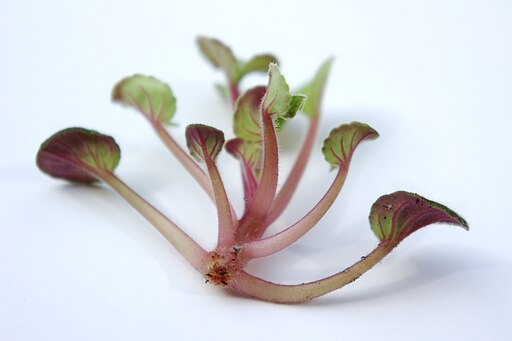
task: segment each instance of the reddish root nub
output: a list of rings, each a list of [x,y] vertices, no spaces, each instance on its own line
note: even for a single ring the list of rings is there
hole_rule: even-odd
[[[211,283],[222,286],[227,286],[230,281],[233,277],[236,272],[243,268],[239,258],[239,250],[235,248],[229,252],[210,252],[204,275],[207,283]]]

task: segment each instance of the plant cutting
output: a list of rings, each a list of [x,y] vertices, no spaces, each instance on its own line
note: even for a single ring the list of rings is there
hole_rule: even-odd
[[[336,173],[331,185],[317,203],[296,222],[270,235],[267,230],[285,210],[299,183],[312,150],[318,128],[322,97],[332,60],[325,61],[306,85],[292,93],[276,62],[276,58],[269,54],[258,55],[247,62],[241,62],[226,45],[215,39],[202,37],[197,40],[201,51],[210,63],[224,72],[228,85],[222,88],[233,103],[234,137],[225,142],[224,133],[216,128],[200,124],[190,124],[185,131],[187,152],[179,145],[166,128],[176,113],[176,100],[169,86],[154,77],[141,75],[127,77],[116,84],[112,93],[113,101],[132,108],[142,114],[163,142],[211,199],[217,210],[218,237],[214,250],[207,250],[192,239],[188,234],[116,176],[114,172],[120,160],[120,148],[112,137],[95,131],[81,128],[70,128],[57,132],[42,144],[37,155],[37,166],[50,176],[84,184],[91,184],[101,181],[109,186],[145,217],[208,282],[243,295],[271,302],[290,303],[304,302],[328,293],[354,281],[380,261],[410,234],[432,223],[444,223],[468,228],[466,221],[451,209],[414,193],[399,191],[382,196],[372,205],[369,216],[370,227],[379,241],[374,250],[349,267],[331,276],[313,282],[294,285],[283,285],[267,281],[251,274],[244,269],[251,260],[272,255],[292,245],[314,227],[331,207],[341,190],[347,175],[355,150],[361,142],[378,138],[377,130],[361,122],[344,123],[333,129],[323,142],[322,152],[327,162]],[[290,172],[282,185],[278,187],[280,129],[298,113],[305,114],[309,120],[306,136]],[[239,161],[243,186],[244,206],[242,214],[237,214],[226,193],[222,177],[216,165],[217,156],[223,149]],[[268,72],[268,84],[240,92],[240,81],[248,72]]]

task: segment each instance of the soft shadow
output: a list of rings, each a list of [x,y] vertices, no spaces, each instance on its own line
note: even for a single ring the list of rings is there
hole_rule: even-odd
[[[312,301],[308,305],[316,306],[320,305],[322,306],[357,303],[395,295],[424,286],[447,277],[453,276],[478,269],[501,268],[506,266],[502,261],[495,256],[483,253],[479,250],[470,249],[463,250],[458,246],[456,251],[445,248],[428,247],[423,253],[420,249],[418,254],[413,255],[408,259],[416,271],[409,276],[387,284],[373,288],[362,290],[349,296],[344,295],[333,297],[325,296]]]

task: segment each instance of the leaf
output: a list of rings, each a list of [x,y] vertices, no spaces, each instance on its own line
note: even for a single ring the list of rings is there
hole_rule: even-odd
[[[136,75],[125,78],[116,84],[111,95],[113,100],[135,108],[142,113],[149,119],[154,122],[169,123],[176,111],[176,99],[168,85],[153,77],[141,75]]]
[[[203,37],[199,37],[197,40],[198,45],[202,53],[216,68],[220,68],[225,72],[232,84],[236,84],[238,79],[240,78],[239,73],[239,67],[238,62],[235,57],[231,49],[219,40],[213,38]]]
[[[253,169],[260,168],[261,145],[260,144],[244,140],[239,138],[235,138],[230,140],[226,142],[225,147],[226,151],[237,159],[241,161],[249,166]]]
[[[435,223],[445,223],[460,226],[467,230],[469,229],[467,222],[455,212],[445,206],[415,194],[401,191],[386,195],[379,198],[372,206],[369,218],[372,230],[381,242],[391,242],[396,245],[412,233],[425,226]]]
[[[229,92],[226,86],[222,84],[218,83],[216,83],[214,84],[215,88],[223,100],[228,101],[229,101]]]
[[[292,95],[289,108],[288,109],[287,113],[281,116],[277,116],[275,119],[275,125],[277,130],[279,130],[283,128],[285,122],[289,119],[295,117],[296,113],[302,109],[306,100],[306,96],[302,95]]]
[[[240,79],[244,76],[250,73],[255,72],[267,72],[269,69],[269,64],[278,62],[277,58],[271,54],[261,54],[255,56],[248,61],[244,63],[242,63],[239,77]]]
[[[266,92],[266,87],[261,86],[250,89],[240,96],[235,105],[235,109],[233,121],[234,127],[234,132],[236,136],[246,141],[257,142],[261,142],[261,135],[260,104]]]
[[[284,115],[288,112],[290,105],[291,100],[291,96],[289,91],[289,87],[285,79],[280,72],[276,64],[272,63],[269,66],[269,81],[266,94],[263,100],[262,107],[264,112],[271,115],[276,115],[280,116]]]
[[[242,176],[244,188],[244,195],[246,203],[249,203],[254,197],[258,184],[258,179],[261,169],[261,145],[258,143],[246,141],[239,138],[235,138],[226,142],[225,147],[226,151],[240,161],[242,169]]]
[[[222,149],[225,140],[223,132],[215,128],[200,124],[194,124],[187,126],[185,134],[187,146],[189,149],[191,155],[199,162],[210,160],[214,161],[217,156]]]
[[[307,97],[307,101],[301,111],[311,118],[318,114],[321,101],[325,86],[326,81],[332,64],[333,58],[330,58],[323,63],[320,67],[312,80],[296,92],[303,94]]]
[[[324,141],[322,152],[325,158],[333,168],[343,165],[348,166],[349,163],[354,151],[360,142],[366,139],[374,139],[379,136],[376,130],[365,124],[357,122],[353,122],[349,124],[343,124],[331,131],[329,135]]]
[[[36,159],[37,166],[45,173],[53,177],[65,179],[73,182],[88,183],[92,183],[98,181],[101,171],[105,171],[112,172],[118,164],[120,159],[120,151],[119,147],[113,138],[109,136],[101,134],[95,131],[81,128],[69,128],[60,131],[48,138],[41,146],[38,152]]]

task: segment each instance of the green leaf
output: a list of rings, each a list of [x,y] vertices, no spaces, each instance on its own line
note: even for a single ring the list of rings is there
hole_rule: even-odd
[[[288,109],[287,113],[281,116],[277,116],[275,119],[275,126],[277,130],[279,130],[283,128],[285,122],[289,119],[295,117],[296,113],[302,109],[306,100],[306,96],[302,95],[292,95],[291,98],[290,105]]]
[[[289,87],[276,64],[272,63],[269,66],[269,81],[267,89],[262,105],[264,113],[281,116],[286,115],[290,107],[291,97],[289,90]]]
[[[218,83],[216,83],[214,84],[215,88],[223,100],[228,101],[229,101],[229,97],[230,95],[228,90],[226,86],[222,84]]]
[[[266,92],[266,87],[261,86],[250,89],[240,96],[235,105],[235,109],[233,121],[234,127],[234,132],[236,136],[244,140],[254,142],[261,142],[261,131],[260,106],[263,98]]]
[[[235,138],[227,141],[225,147],[226,151],[237,159],[248,165],[253,169],[256,169],[260,167],[260,157],[262,153],[260,144],[244,140],[240,138]]]
[[[381,242],[390,242],[396,245],[412,233],[425,226],[435,223],[445,223],[460,226],[467,230],[469,229],[467,222],[455,212],[445,206],[415,194],[401,191],[386,195],[379,198],[372,206],[369,218],[372,230]]]
[[[186,143],[191,155],[199,162],[210,160],[214,161],[217,156],[222,149],[225,140],[223,132],[215,128],[200,124],[193,124],[188,126],[187,126],[185,135],[186,137]]]
[[[333,168],[343,165],[348,166],[354,151],[360,142],[366,139],[374,139],[378,137],[378,133],[371,127],[365,124],[357,122],[353,122],[349,124],[343,124],[332,130],[324,142],[322,149],[325,158]]]
[[[176,111],[176,100],[169,86],[154,77],[141,75],[136,75],[125,78],[116,84],[111,95],[113,100],[135,108],[143,114],[150,120],[154,122],[169,123]]]
[[[318,115],[326,81],[332,64],[333,58],[330,58],[323,63],[320,67],[312,80],[296,92],[303,94],[308,98],[302,110],[307,116],[311,118]]]
[[[239,65],[231,49],[219,40],[213,38],[203,37],[198,37],[197,42],[200,50],[206,59],[210,61],[214,67],[222,69],[226,74],[231,83],[236,84],[240,76]]]
[[[255,56],[245,63],[241,63],[241,68],[239,76],[240,80],[244,76],[250,73],[255,72],[267,72],[269,69],[269,63],[278,63],[277,59],[274,55],[270,54],[261,54]]]
[[[60,131],[48,138],[41,146],[37,154],[36,162],[41,171],[53,177],[60,178],[73,182],[88,183],[92,183],[98,181],[101,176],[102,171],[112,172],[118,164],[120,159],[120,148],[112,137],[94,131],[81,128],[69,128]]]

